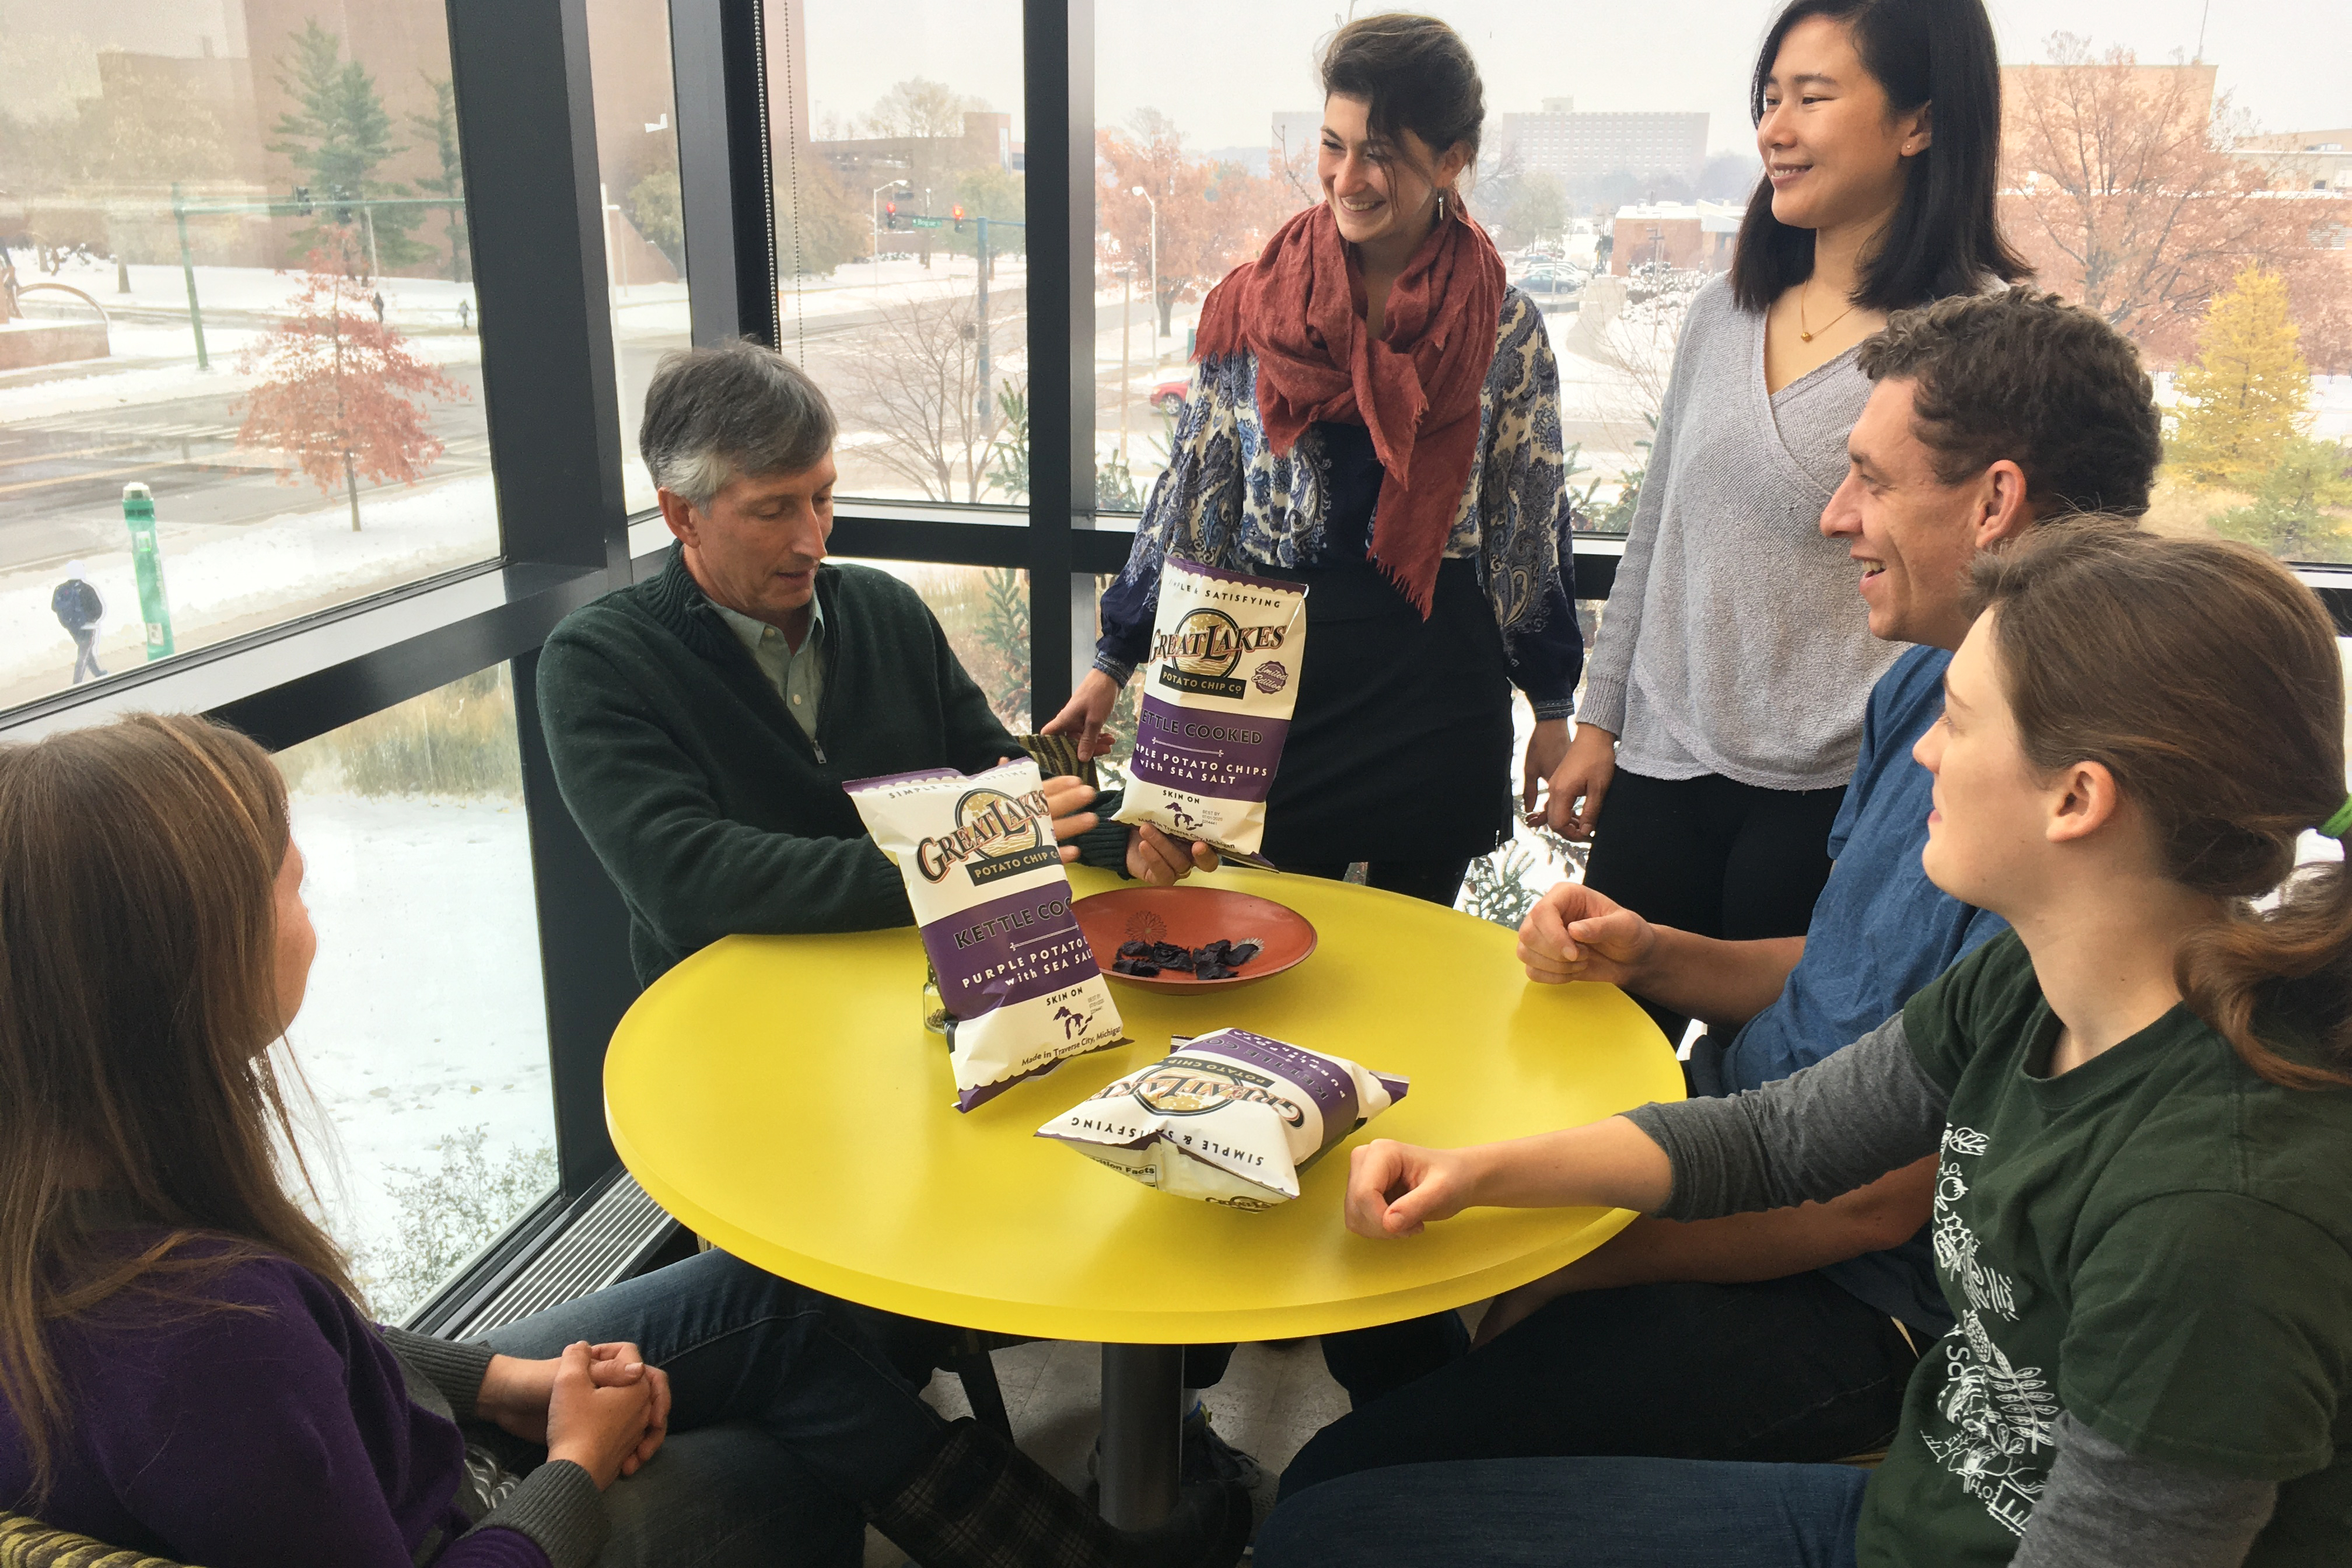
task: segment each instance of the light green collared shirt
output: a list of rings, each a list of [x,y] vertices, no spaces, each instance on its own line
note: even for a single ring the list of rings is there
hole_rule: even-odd
[[[820,600],[811,597],[812,616],[808,631],[797,651],[780,629],[712,602],[712,607],[741,641],[803,732],[814,742],[823,685],[823,649],[826,637],[824,618]]]

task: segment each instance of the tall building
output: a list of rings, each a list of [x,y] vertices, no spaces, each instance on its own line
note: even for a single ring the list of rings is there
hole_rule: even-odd
[[[1709,115],[1704,112],[1629,111],[1576,111],[1570,99],[1547,99],[1541,112],[1503,114],[1498,151],[1507,167],[1549,174],[1566,187],[1621,172],[1639,178],[1665,174],[1696,184],[1706,163]]]
[[[2236,139],[2231,149],[2234,156],[2265,169],[2279,188],[2352,192],[2352,127],[2328,130],[2245,136]]]

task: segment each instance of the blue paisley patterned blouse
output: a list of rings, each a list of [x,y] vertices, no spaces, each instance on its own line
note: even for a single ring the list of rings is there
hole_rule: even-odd
[[[1151,488],[1128,563],[1101,600],[1102,634],[1094,666],[1122,686],[1148,652],[1162,562],[1168,557],[1263,574],[1312,566],[1369,537],[1369,520],[1334,519],[1319,431],[1311,426],[1287,456],[1271,451],[1258,416],[1255,356],[1242,353],[1203,360],[1176,426],[1171,463]],[[1567,717],[1582,668],[1584,650],[1576,614],[1557,368],[1538,309],[1515,288],[1506,292],[1494,361],[1483,388],[1477,455],[1446,548],[1447,558],[1471,558],[1504,640],[1513,683],[1528,696],[1538,719]]]

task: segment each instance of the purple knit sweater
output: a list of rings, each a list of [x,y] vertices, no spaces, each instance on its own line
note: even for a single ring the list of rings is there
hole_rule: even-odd
[[[588,1474],[567,1462],[542,1466],[478,1527],[459,1505],[465,1444],[457,1425],[410,1394],[412,1382],[431,1379],[459,1415],[468,1415],[488,1352],[447,1345],[437,1366],[432,1351],[403,1358],[339,1291],[292,1262],[268,1258],[235,1264],[191,1287],[205,1298],[257,1310],[177,1309],[130,1293],[56,1329],[51,1342],[68,1391],[69,1431],[53,1448],[55,1481],[37,1510],[26,1506],[31,1470],[22,1424],[0,1403],[0,1504],[121,1547],[217,1568],[572,1568],[589,1560],[603,1542],[603,1513]],[[436,1346],[390,1331],[404,1343]]]

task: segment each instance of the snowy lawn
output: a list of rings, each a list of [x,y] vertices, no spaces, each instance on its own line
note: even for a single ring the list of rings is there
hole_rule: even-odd
[[[520,803],[323,794],[293,799],[293,832],[308,863],[305,894],[319,937],[319,953],[290,1045],[327,1124],[330,1170],[319,1171],[332,1233],[378,1276],[396,1270],[403,1237],[402,1171],[432,1175],[444,1166],[439,1140],[485,1128],[482,1154],[491,1167],[553,1146],[553,1119],[527,823]],[[411,1303],[377,1289],[377,1310],[394,1315]]]

